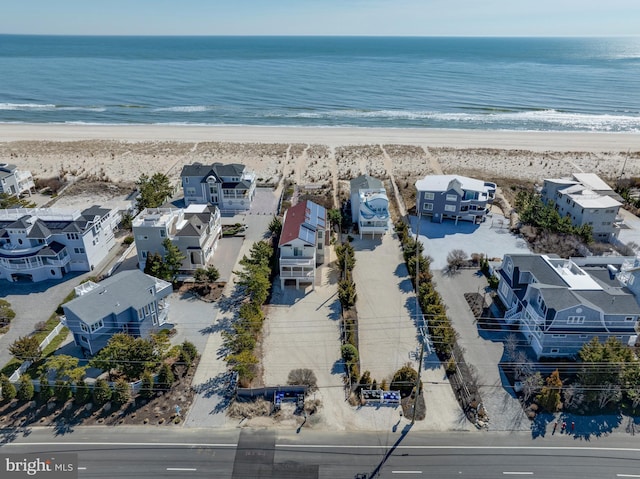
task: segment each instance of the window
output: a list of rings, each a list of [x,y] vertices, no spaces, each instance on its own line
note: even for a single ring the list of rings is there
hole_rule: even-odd
[[[79,254],[85,254],[85,249],[83,248],[74,248],[74,253]]]
[[[499,288],[501,293],[504,297],[508,297],[509,293],[509,287],[507,283],[505,282],[501,282]]]
[[[444,206],[444,211],[451,212],[456,212],[456,205],[448,205],[448,204]]]
[[[432,211],[433,209],[433,204],[431,203],[424,203],[423,206],[423,210],[426,211]]]
[[[141,320],[144,318],[144,312],[142,308],[141,308],[137,310],[138,315],[138,319]]]
[[[85,336],[80,336],[81,341],[87,344],[89,344],[88,338]]]
[[[161,229],[160,232],[160,237],[164,237],[162,238],[166,237],[166,231],[163,229]]]
[[[76,233],[67,233],[66,235],[67,239],[72,240],[77,240],[79,239],[79,235]]]
[[[80,327],[83,332],[89,332],[89,328],[84,322],[80,322]]]
[[[143,259],[146,259],[147,257],[147,253],[148,255],[147,251],[142,251],[141,254]]]
[[[186,188],[186,194],[189,195],[195,195],[196,191],[197,190],[193,187],[190,187]]]
[[[424,195],[424,200],[434,200],[434,193],[430,192],[425,192]]]
[[[553,354],[555,353],[555,354],[559,353],[559,348],[553,348],[549,351]]]
[[[185,178],[184,180],[187,185],[189,182],[189,177],[185,177]]]
[[[158,325],[158,320],[156,312],[152,313],[152,324],[154,325]]]
[[[137,235],[136,239],[141,240],[147,240],[148,238],[148,236],[146,235]]]
[[[145,316],[149,315],[149,305],[145,305],[144,308],[144,310]]]
[[[458,201],[458,197],[457,195],[447,194],[446,197],[446,201],[456,202]]]
[[[553,334],[552,337],[557,339],[561,338],[565,338],[568,336],[565,334]]]
[[[585,320],[585,316],[568,316],[567,321],[568,324],[583,324]]]
[[[580,337],[580,339],[584,339],[588,338],[588,335],[586,334],[581,334]]]
[[[94,323],[90,326],[90,330],[92,334],[94,332],[96,331],[104,326],[103,320],[102,319]]]
[[[627,316],[626,318],[625,316],[625,321],[634,321],[635,319],[635,317],[633,316]]]

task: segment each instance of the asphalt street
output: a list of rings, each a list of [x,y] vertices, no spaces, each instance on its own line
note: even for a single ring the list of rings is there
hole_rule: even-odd
[[[625,434],[618,434],[592,441],[581,441],[565,435],[533,440],[530,435],[522,433],[417,433],[406,429],[396,434],[350,433],[319,433],[304,430],[299,434],[287,431],[238,429],[213,432],[209,429],[108,428],[80,427],[72,434],[56,436],[50,428],[39,428],[13,435],[3,432],[5,442],[0,448],[0,453],[36,453],[79,452],[79,478],[209,477],[237,479],[262,478],[332,478],[376,477],[385,478],[413,477],[448,478],[503,478],[513,476],[530,476],[536,478],[625,478],[640,477],[640,444],[636,438]]]

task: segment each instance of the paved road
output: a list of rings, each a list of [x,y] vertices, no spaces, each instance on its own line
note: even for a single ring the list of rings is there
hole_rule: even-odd
[[[499,478],[524,475],[536,478],[598,478],[638,477],[640,473],[640,443],[626,435],[619,434],[590,442],[575,441],[572,437],[559,435],[537,440],[524,433],[430,434],[412,432],[383,435],[367,433],[319,433],[304,430],[300,435],[293,432],[241,429],[213,432],[205,429],[126,428],[87,427],[78,429],[72,434],[55,437],[51,429],[39,428],[0,447],[0,453],[36,453],[75,452],[79,453],[79,478],[100,477],[137,478],[144,477],[208,477],[237,479],[254,478],[351,478],[364,473],[370,477],[393,478],[398,476],[444,478],[454,477]]]

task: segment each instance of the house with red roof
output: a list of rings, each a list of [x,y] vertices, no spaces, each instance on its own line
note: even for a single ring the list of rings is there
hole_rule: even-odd
[[[280,254],[279,259],[281,288],[288,284],[295,284],[297,289],[302,284],[311,284],[313,289],[315,284],[316,266],[324,263],[326,248],[328,244],[327,223],[327,213],[325,208],[311,201],[307,200],[290,207],[285,213],[279,245]]]

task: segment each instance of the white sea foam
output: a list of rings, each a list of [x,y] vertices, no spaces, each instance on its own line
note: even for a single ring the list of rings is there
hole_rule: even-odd
[[[55,109],[56,105],[50,104],[38,104],[26,103],[22,104],[16,103],[0,103],[0,110],[44,110]]]
[[[186,113],[199,112],[203,112],[208,111],[213,109],[213,107],[205,106],[176,106],[172,107],[162,107],[153,109],[152,111],[157,112],[161,112],[165,111],[170,112],[182,112]]]

